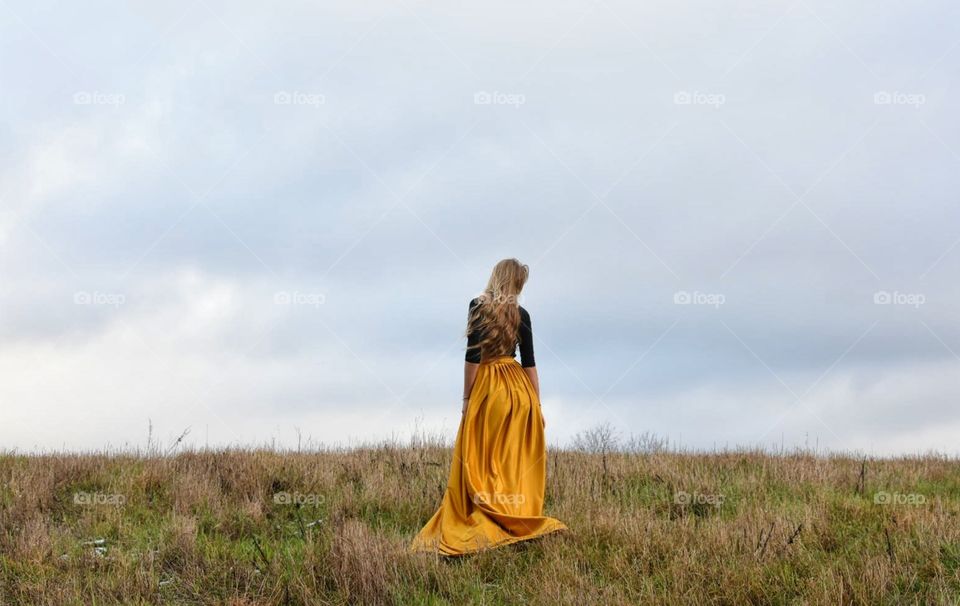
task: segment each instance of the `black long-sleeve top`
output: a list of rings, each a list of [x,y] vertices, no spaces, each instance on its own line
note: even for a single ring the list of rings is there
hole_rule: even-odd
[[[518,332],[518,342],[522,367],[534,367],[535,363],[531,321],[529,313],[521,306],[519,306],[520,318],[520,324]],[[482,331],[471,328],[468,332],[467,350],[465,357],[465,362],[476,363],[481,363],[481,352],[478,346],[483,337]],[[479,300],[474,298],[469,305],[469,312],[471,315]],[[513,349],[508,355],[516,356],[516,345]]]

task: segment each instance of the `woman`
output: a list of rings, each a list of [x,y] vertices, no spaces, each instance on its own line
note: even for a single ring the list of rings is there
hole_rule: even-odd
[[[484,294],[470,302],[467,327],[468,342],[464,368],[464,392],[462,412],[447,489],[439,509],[413,541],[411,550],[438,552],[445,555],[460,555],[528,539],[567,528],[561,521],[543,516],[546,467],[545,426],[540,406],[538,377],[535,365],[531,324],[528,312],[518,304],[518,297],[528,277],[529,269],[514,258],[496,263]],[[521,363],[513,359],[519,343]]]

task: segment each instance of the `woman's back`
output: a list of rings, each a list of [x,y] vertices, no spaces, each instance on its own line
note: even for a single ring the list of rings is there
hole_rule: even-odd
[[[515,357],[518,344],[520,349],[521,365],[526,368],[534,367],[535,363],[531,321],[530,316],[525,308],[518,305],[519,313],[519,319],[516,342],[512,346],[497,348],[488,352],[487,357],[511,356]],[[471,300],[469,306],[468,316],[471,320],[468,335],[467,349],[465,361],[472,363],[480,363],[485,356],[483,356],[481,344],[486,339],[486,332],[480,325],[475,309],[481,302],[479,297]]]

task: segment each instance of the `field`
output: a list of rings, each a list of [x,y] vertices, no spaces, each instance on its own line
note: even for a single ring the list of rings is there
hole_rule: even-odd
[[[0,605],[121,604],[960,604],[960,461],[932,455],[892,459],[745,451],[713,453],[673,452],[659,448],[622,448],[601,434],[581,442],[581,448],[548,453],[547,513],[568,523],[570,532],[454,560],[406,552],[408,541],[439,505],[449,468],[450,448],[433,439],[344,450],[283,451],[252,450],[31,455],[0,454]]]

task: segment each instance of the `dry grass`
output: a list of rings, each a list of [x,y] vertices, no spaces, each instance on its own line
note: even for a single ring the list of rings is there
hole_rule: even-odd
[[[755,452],[645,454],[561,451],[549,453],[548,512],[569,524],[571,532],[453,560],[406,552],[406,544],[439,504],[449,468],[450,451],[442,445],[418,440],[411,444],[306,453],[268,451],[187,452],[173,456],[117,454],[0,455],[0,604],[487,604],[667,604],[960,604],[960,462],[936,456],[878,460],[793,454],[777,456]],[[124,504],[75,504],[75,493],[101,499],[122,494]],[[875,503],[879,491],[898,495],[921,503]],[[301,497],[302,505],[275,503],[274,494],[286,492]]]

